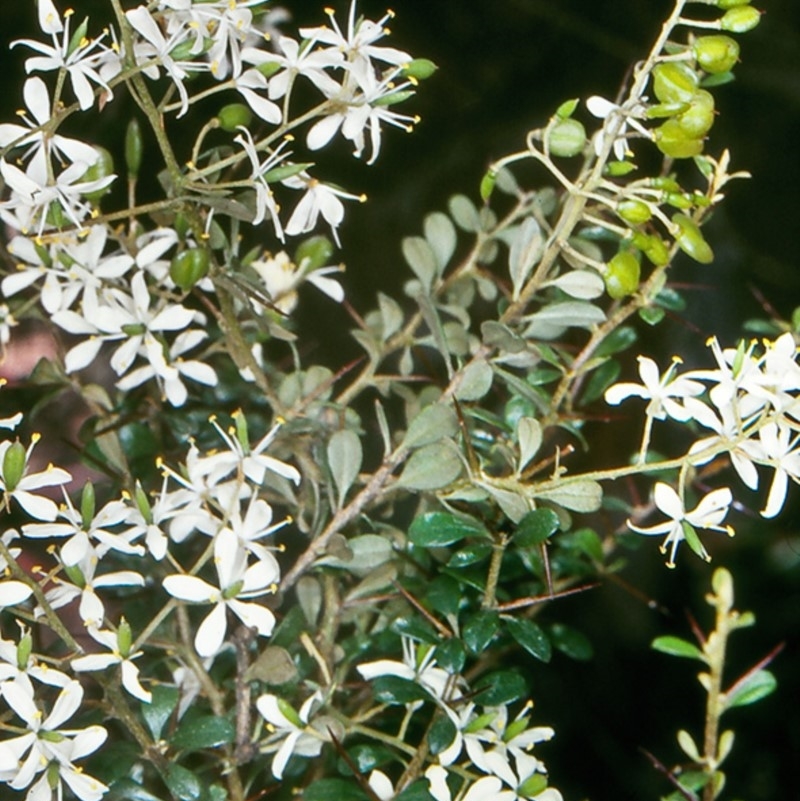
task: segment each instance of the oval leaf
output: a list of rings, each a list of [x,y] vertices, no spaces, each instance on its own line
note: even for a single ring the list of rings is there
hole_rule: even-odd
[[[560,522],[558,515],[551,509],[541,508],[526,513],[519,522],[513,536],[515,542],[522,547],[532,547],[544,543],[559,527]]]
[[[463,640],[469,650],[474,654],[481,654],[499,629],[499,617],[496,612],[489,610],[482,610],[469,617],[462,629]]]
[[[701,650],[693,644],[680,638],[672,636],[663,636],[657,638],[651,643],[651,647],[655,650],[668,654],[681,657],[697,659],[704,662],[705,658]]]
[[[200,718],[188,719],[184,718],[174,735],[170,738],[170,742],[174,747],[182,750],[193,751],[208,748],[214,748],[234,741],[235,732],[232,723],[226,718],[215,716],[205,716]]]
[[[525,696],[529,690],[523,677],[514,670],[503,670],[486,675],[474,682],[473,688],[476,692],[472,700],[477,704],[485,707],[505,705]]]
[[[453,436],[458,431],[458,423],[456,415],[452,408],[443,404],[437,403],[423,408],[410,423],[402,444],[409,449],[414,449],[437,442],[442,439]]]
[[[327,451],[328,462],[338,493],[338,508],[343,506],[345,496],[357,477],[363,460],[363,452],[360,440],[353,430],[345,429],[334,433],[328,444]]]
[[[524,416],[519,419],[517,426],[517,437],[519,445],[520,454],[517,471],[522,472],[541,446],[543,437],[541,424],[535,418]]]
[[[523,618],[506,618],[504,622],[507,630],[520,646],[537,659],[544,662],[549,662],[552,652],[550,640],[540,626],[530,620]]]
[[[456,229],[448,216],[441,212],[433,212],[424,219],[424,234],[434,253],[438,264],[438,275],[441,275],[451,258],[455,250],[457,242]]]
[[[470,363],[465,369],[460,383],[455,393],[457,399],[464,401],[474,401],[483,398],[491,388],[494,374],[490,365],[484,359]]]
[[[194,773],[178,764],[171,763],[167,765],[163,775],[165,783],[173,796],[181,801],[196,801],[201,798],[204,788],[204,784]]]
[[[532,270],[541,256],[544,242],[540,226],[534,217],[527,217],[518,228],[510,245],[509,256],[509,271],[513,287],[513,299],[517,300],[520,292]]]
[[[450,484],[458,478],[461,473],[463,465],[454,445],[448,439],[443,442],[432,444],[415,451],[409,459],[398,481],[399,485],[409,489],[421,491],[440,489]]]
[[[773,674],[766,670],[759,670],[737,685],[726,697],[725,709],[752,704],[772,693],[777,688],[777,681]]]
[[[423,237],[413,236],[402,239],[402,249],[403,255],[412,270],[420,281],[424,289],[429,292],[437,272],[437,261],[436,256],[429,243]]]
[[[602,500],[602,488],[599,483],[591,480],[580,480],[572,482],[571,481],[555,488],[535,493],[535,497],[548,500],[571,511],[586,513],[597,511],[600,507]]]

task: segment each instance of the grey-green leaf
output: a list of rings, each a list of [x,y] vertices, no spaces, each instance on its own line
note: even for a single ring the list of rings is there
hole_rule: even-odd
[[[403,440],[403,446],[409,449],[416,449],[436,442],[445,438],[452,437],[458,431],[458,421],[455,413],[451,407],[440,403],[436,403],[423,408],[411,422]]]
[[[337,501],[339,509],[343,506],[345,496],[357,477],[363,460],[363,451],[359,437],[352,430],[344,429],[338,431],[333,434],[328,444],[327,453],[329,467],[338,492]]]
[[[513,300],[518,299],[520,292],[531,272],[541,256],[543,248],[543,238],[540,226],[534,217],[527,217],[518,228],[510,245],[509,256],[509,270],[513,288]]]
[[[399,485],[409,489],[421,491],[434,490],[446,487],[457,479],[462,472],[463,464],[454,444],[449,439],[422,447],[412,453],[398,481]]]
[[[413,236],[402,239],[402,251],[405,259],[421,283],[426,292],[430,292],[438,268],[436,255],[427,240],[418,236]]]
[[[463,401],[474,401],[483,398],[491,388],[493,380],[493,371],[490,365],[484,360],[477,360],[470,363],[464,371],[462,379],[455,393],[457,399]]]
[[[524,416],[519,419],[517,426],[517,437],[519,445],[520,454],[517,469],[518,473],[522,472],[541,446],[543,437],[541,425],[535,418]]]
[[[438,268],[437,274],[441,275],[451,258],[455,250],[457,242],[456,229],[448,216],[441,212],[434,212],[426,216],[424,223],[424,234],[436,257]]]
[[[602,486],[597,482],[592,480],[585,479],[566,482],[552,489],[536,492],[534,497],[551,501],[571,511],[586,513],[597,511],[602,503]]]

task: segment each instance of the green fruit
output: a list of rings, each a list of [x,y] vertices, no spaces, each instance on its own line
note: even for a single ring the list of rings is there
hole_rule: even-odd
[[[694,204],[692,196],[684,193],[678,193],[670,192],[664,194],[664,201],[669,205],[675,208],[686,210],[692,208]]]
[[[558,157],[571,157],[580,154],[584,149],[586,142],[586,134],[584,126],[578,121],[570,118],[557,121],[547,132],[547,143],[550,153]]]
[[[657,65],[653,70],[653,91],[659,101],[666,104],[690,102],[697,91],[699,83],[699,77],[686,63],[678,62],[665,62]]]
[[[693,45],[695,56],[700,67],[707,72],[713,74],[726,72],[732,69],[739,59],[740,48],[738,43],[730,37],[723,35],[700,36]]]
[[[406,77],[418,80],[425,80],[431,77],[438,68],[434,62],[428,59],[422,58],[414,59],[403,67],[402,74]]]
[[[760,11],[748,5],[746,6],[740,6],[729,9],[721,19],[720,23],[723,30],[735,33],[743,33],[751,30],[759,24],[761,15]]]
[[[651,235],[642,251],[652,264],[659,267],[664,266],[669,262],[669,250],[665,242],[658,235]]]
[[[612,161],[607,163],[604,172],[608,175],[614,177],[623,177],[636,169],[636,165],[628,161]]]
[[[170,263],[170,276],[176,285],[184,291],[188,291],[208,273],[210,258],[207,250],[199,248],[192,248],[183,251],[175,256]]]
[[[228,132],[234,132],[240,127],[246,127],[252,122],[252,113],[249,107],[241,103],[233,103],[225,106],[220,110],[217,116],[219,123],[219,127]]]
[[[631,199],[620,201],[617,207],[617,214],[624,220],[632,225],[639,225],[645,223],[651,219],[652,215],[651,208],[641,200]]]
[[[749,5],[750,0],[716,0],[716,4],[719,8],[724,9],[728,9],[740,6]]]
[[[98,154],[98,158],[96,162],[88,168],[81,179],[82,182],[89,182],[105,178],[114,174],[114,167],[113,158],[108,150],[99,146],[93,146]],[[111,192],[110,185],[100,189],[85,193],[84,196],[89,202],[96,205],[100,201],[102,197]]]
[[[683,130],[677,119],[669,119],[655,130],[655,142],[659,150],[667,156],[673,158],[690,158],[701,154],[703,150],[703,143],[702,139],[691,137]]]
[[[701,88],[690,102],[686,110],[674,118],[678,123],[682,131],[691,138],[700,138],[707,134],[714,122],[714,99],[712,94]]]
[[[2,467],[3,480],[7,492],[12,492],[17,486],[23,475],[26,466],[27,458],[26,450],[22,444],[17,440],[9,446],[4,455]]]
[[[619,299],[632,294],[639,288],[641,270],[639,261],[634,254],[629,251],[619,251],[608,263],[604,278],[607,294],[614,299]]]
[[[672,216],[672,222],[677,228],[675,238],[678,245],[684,252],[696,261],[703,264],[711,263],[714,258],[713,251],[704,238],[697,223],[691,218],[686,215],[679,213]]]

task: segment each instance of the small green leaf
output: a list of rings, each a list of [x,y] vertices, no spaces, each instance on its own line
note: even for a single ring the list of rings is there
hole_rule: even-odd
[[[537,659],[543,662],[549,662],[552,652],[550,640],[540,626],[534,622],[525,618],[505,618],[504,622],[507,630],[520,646]]]
[[[533,547],[544,543],[559,527],[559,517],[552,509],[540,508],[526,513],[519,522],[513,536],[514,543],[522,547]]]
[[[201,798],[204,788],[204,784],[195,773],[180,765],[173,763],[169,763],[166,767],[163,775],[165,783],[174,797],[180,801],[197,801]]]
[[[677,734],[677,740],[681,748],[688,757],[695,763],[701,763],[701,758],[698,749],[690,733],[685,730],[679,730]]]
[[[410,423],[402,444],[409,449],[416,449],[437,442],[442,439],[452,437],[458,431],[458,421],[455,413],[451,407],[440,403],[436,403],[423,408]]]
[[[109,801],[162,801],[162,799],[154,795],[132,779],[123,778],[114,782],[113,787],[109,793],[105,798]]]
[[[197,718],[184,718],[174,735],[170,738],[170,742],[176,749],[191,751],[217,747],[221,745],[233,742],[235,735],[234,725],[226,718],[215,716],[205,716]]]
[[[402,250],[404,258],[421,283],[425,291],[430,291],[438,270],[438,265],[436,255],[427,240],[418,236],[412,236],[402,239]]]
[[[458,581],[451,576],[445,575],[438,575],[430,584],[425,594],[425,598],[432,609],[436,612],[443,615],[456,615],[459,610],[462,594],[461,587]]]
[[[500,622],[498,614],[491,610],[481,610],[468,618],[462,628],[462,637],[469,651],[475,654],[481,654],[491,641],[498,630]]]
[[[429,728],[427,736],[428,744],[431,755],[435,756],[439,754],[451,745],[456,736],[457,732],[455,725],[447,715],[440,714]]]
[[[581,632],[576,629],[561,623],[554,623],[549,630],[549,634],[553,647],[576,661],[589,661],[593,656],[593,648],[589,639]]]
[[[389,748],[381,744],[369,743],[361,743],[356,745],[348,747],[348,755],[357,768],[359,773],[366,773],[392,761],[394,754]],[[344,774],[351,775],[350,767],[342,760],[340,763],[340,772]]]
[[[521,472],[536,454],[541,446],[543,437],[542,427],[538,420],[532,417],[522,416],[517,423],[517,436],[520,454],[517,470]]]
[[[463,466],[460,456],[456,451],[454,444],[449,439],[420,448],[413,453],[408,460],[397,484],[408,489],[422,491],[439,489],[447,486],[456,480],[462,472]]]
[[[141,709],[142,715],[151,734],[156,741],[161,740],[164,727],[170,718],[179,700],[180,694],[177,688],[170,687],[163,685],[155,685],[152,689],[152,699],[150,703],[141,703]]]
[[[704,662],[706,661],[702,652],[698,647],[687,641],[677,637],[671,636],[662,636],[653,640],[651,646],[654,650],[668,654],[681,657],[697,659]]]
[[[436,257],[438,268],[437,274],[441,275],[454,253],[457,242],[456,229],[448,216],[441,212],[432,212],[425,217],[423,228],[425,237]]]
[[[461,193],[453,196],[449,199],[448,206],[451,215],[456,224],[464,230],[468,232],[475,232],[480,230],[481,224],[479,212],[475,206],[469,198]]]
[[[337,489],[337,499],[338,509],[343,506],[346,494],[358,476],[363,460],[363,452],[360,440],[355,432],[349,429],[344,429],[335,432],[328,443],[327,450],[328,463]]]
[[[436,646],[435,654],[437,665],[448,672],[454,674],[458,674],[462,671],[466,661],[466,651],[462,641],[454,637],[443,642]]]
[[[430,512],[418,517],[412,522],[408,532],[410,541],[415,545],[423,547],[443,547],[460,541],[467,537],[478,537],[485,538],[489,535],[484,527],[475,520],[459,517],[447,512]]]
[[[555,488],[536,492],[536,498],[548,500],[571,511],[586,513],[597,511],[600,507],[602,502],[602,487],[598,482],[587,479],[572,481],[566,481]]]
[[[473,683],[473,690],[476,690],[473,700],[476,704],[484,707],[505,705],[525,696],[529,690],[524,679],[518,672],[511,670],[501,670],[484,676]]]
[[[773,674],[766,670],[759,670],[740,683],[726,695],[725,709],[731,709],[735,707],[748,705],[758,701],[772,693],[777,688],[777,681]]]
[[[470,363],[463,372],[462,378],[455,392],[456,398],[461,401],[476,401],[484,397],[490,391],[493,381],[494,373],[489,363],[484,360],[477,360]]]
[[[420,685],[413,681],[399,677],[386,675],[376,678],[372,683],[372,688],[375,699],[379,702],[394,705],[402,705],[419,701],[428,701],[433,700],[428,692]]]
[[[423,778],[414,782],[397,795],[395,796],[394,801],[435,801],[429,790],[429,781]]]
[[[492,544],[485,542],[478,542],[466,546],[452,555],[447,563],[448,567],[455,568],[463,568],[468,566],[485,560],[492,553]]]

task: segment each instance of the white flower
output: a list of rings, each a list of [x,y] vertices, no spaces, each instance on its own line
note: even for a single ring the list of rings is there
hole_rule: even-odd
[[[51,521],[55,520],[58,513],[58,507],[53,501],[34,492],[47,487],[63,485],[71,480],[72,476],[66,470],[50,465],[42,472],[28,473],[31,454],[41,435],[33,434],[27,451],[17,440],[14,444],[8,441],[0,442],[0,464],[3,468],[0,472],[0,488],[4,495],[4,504],[8,510],[12,497],[30,515],[38,520]],[[13,467],[8,452],[13,448],[15,457]]]
[[[281,779],[288,760],[293,755],[308,757],[319,756],[323,742],[320,734],[308,725],[312,710],[321,701],[319,691],[308,698],[297,712],[287,702],[275,695],[267,694],[260,696],[256,702],[257,709],[269,725],[270,734],[264,746],[270,749],[279,743],[271,767],[272,774],[276,779]]]
[[[343,266],[334,266],[324,267],[308,272],[304,268],[303,264],[295,265],[284,250],[275,255],[255,260],[251,263],[251,267],[256,271],[264,283],[264,287],[273,305],[286,314],[290,314],[297,305],[298,298],[297,289],[306,280],[336,302],[343,302],[345,295],[341,284],[329,276],[343,271]]]
[[[615,126],[615,137],[612,147],[615,157],[621,161],[627,157],[633,155],[628,144],[628,126],[632,127],[647,139],[652,139],[652,134],[637,121],[636,117],[644,113],[644,107],[638,101],[631,109],[611,102],[599,96],[591,96],[586,101],[586,107],[592,115],[603,120],[604,124],[594,137],[593,142],[596,154],[600,155],[605,145],[605,138],[609,129]]]
[[[43,774],[26,796],[33,801],[52,798],[57,787],[58,799],[62,797],[61,779],[81,801],[99,801],[109,788],[74,766],[73,762],[94,752],[102,745],[108,735],[104,727],[96,725],[83,729],[61,729],[62,725],[77,711],[83,698],[83,691],[78,681],[71,681],[62,690],[49,714],[45,717],[36,705],[34,697],[21,685],[10,682],[4,686],[3,696],[9,707],[25,722],[28,732],[18,737],[0,742],[0,776],[16,791],[30,786],[38,773]]]
[[[734,533],[731,527],[721,525],[733,500],[731,491],[727,488],[720,488],[709,493],[698,503],[694,510],[687,512],[681,499],[672,487],[659,481],[654,488],[654,499],[656,507],[671,520],[646,528],[641,528],[628,521],[628,526],[638,533],[648,535],[666,535],[660,549],[663,554],[670,548],[667,566],[674,567],[677,548],[685,539],[693,551],[707,562],[710,558],[698,537],[695,528],[710,529],[726,533],[731,537]]]
[[[245,600],[274,592],[279,575],[272,562],[260,561],[247,565],[247,554],[234,533],[228,529],[224,529],[215,537],[214,550],[214,562],[218,578],[218,588],[196,576],[179,574],[167,576],[163,582],[164,590],[175,598],[194,603],[213,604],[214,608],[206,617],[196,632],[195,647],[201,658],[215,655],[222,646],[227,629],[227,609],[231,610],[247,627],[254,627],[260,636],[270,636],[276,621],[272,612],[265,607]]]
[[[375,68],[371,62],[373,59],[395,66],[407,63],[412,59],[408,53],[392,48],[373,44],[390,32],[385,23],[395,15],[390,11],[377,22],[356,17],[356,0],[352,0],[349,12],[346,34],[341,30],[336,20],[332,9],[326,9],[332,27],[301,28],[300,32],[303,37],[329,45],[334,52],[344,53],[348,61],[348,69],[363,87],[374,74]]]
[[[744,443],[744,447],[760,461],[774,468],[774,475],[765,506],[761,513],[765,518],[772,518],[780,512],[784,505],[788,489],[789,478],[800,484],[800,449],[798,445],[799,436],[786,424],[768,423],[759,430],[759,443]]]
[[[70,79],[73,91],[78,100],[81,109],[86,110],[92,106],[94,101],[94,92],[92,82],[102,87],[109,98],[114,97],[111,89],[97,69],[106,56],[103,51],[98,51],[103,37],[92,39],[82,38],[71,50],[72,36],[70,29],[70,21],[73,11],[67,11],[64,15],[64,24],[56,23],[53,17],[54,7],[42,9],[40,5],[40,21],[44,9],[44,23],[42,27],[44,31],[51,34],[52,46],[28,39],[17,40],[11,43],[11,47],[22,44],[43,55],[29,57],[25,62],[26,73],[65,70]],[[61,33],[61,41],[56,37],[57,33]]]
[[[91,146],[79,140],[66,137],[60,134],[44,130],[44,126],[53,118],[49,91],[44,81],[39,76],[26,79],[23,89],[23,98],[33,120],[29,118],[22,112],[17,112],[25,126],[10,123],[0,124],[0,147],[7,147],[13,143],[17,146],[27,148],[23,158],[29,161],[26,174],[36,181],[44,182],[47,178],[51,154],[64,157],[71,162],[81,162],[87,165],[93,165],[98,159],[97,151]]]
[[[314,230],[320,213],[330,227],[336,244],[340,246],[338,231],[344,217],[344,206],[339,198],[366,202],[366,195],[357,196],[318,181],[305,173],[284,180],[282,184],[297,189],[304,189],[305,193],[295,208],[285,228],[285,233],[291,237]]]
[[[472,783],[464,795],[457,795],[458,801],[492,801],[504,797],[502,787],[502,782],[496,776],[485,776]],[[430,793],[436,801],[452,801],[452,796],[446,780],[448,775],[447,770],[439,765],[431,765],[425,772],[425,776],[428,780]]]
[[[76,658],[71,661],[71,666],[74,671],[78,672],[103,670],[114,665],[120,665],[122,686],[133,696],[146,703],[150,703],[152,699],[152,694],[143,688],[139,680],[139,672],[132,660],[136,659],[142,655],[141,651],[130,653],[130,628],[123,617],[118,631],[102,630],[92,626],[87,629],[91,637],[106,648],[111,653],[94,653]]]
[[[49,686],[64,687],[72,681],[68,675],[50,666],[46,662],[38,662],[32,650],[33,643],[30,630],[26,627],[18,623],[20,630],[19,642],[8,641],[0,638],[0,696],[5,682],[15,682],[21,684],[30,696],[34,694],[34,689],[31,678]]]

